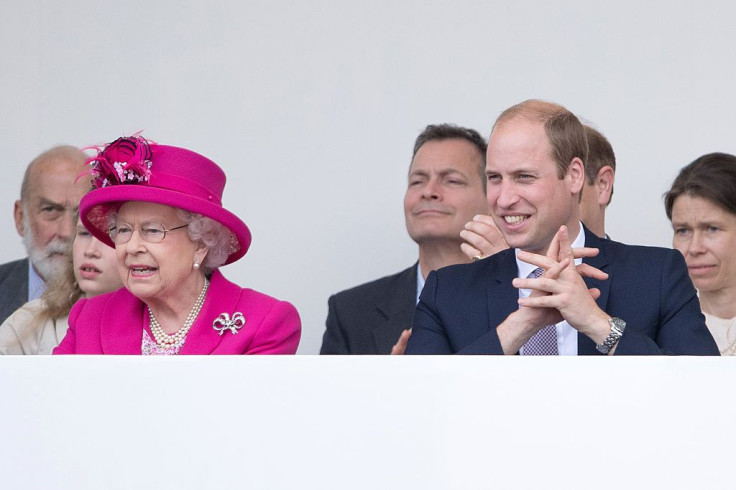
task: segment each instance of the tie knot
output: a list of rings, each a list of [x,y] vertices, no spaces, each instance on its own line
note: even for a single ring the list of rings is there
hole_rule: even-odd
[[[528,276],[528,278],[538,278],[542,275],[544,271],[540,268],[535,268]]]

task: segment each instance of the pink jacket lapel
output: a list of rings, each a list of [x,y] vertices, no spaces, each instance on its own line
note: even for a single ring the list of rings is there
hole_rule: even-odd
[[[226,280],[219,271],[215,270],[212,275],[210,287],[201,311],[192,327],[179,354],[199,354],[203,355],[210,354],[224,341],[234,334],[230,331],[225,331],[222,335],[214,329],[213,323],[223,312],[232,317],[238,304],[242,291],[240,287]],[[237,335],[245,335],[240,331]],[[246,325],[243,329],[247,328],[247,317]]]
[[[147,325],[148,319],[145,314],[145,305],[137,298],[125,289],[121,289],[107,302],[100,320],[104,324],[100,325],[100,343],[103,354],[141,354],[143,325]]]

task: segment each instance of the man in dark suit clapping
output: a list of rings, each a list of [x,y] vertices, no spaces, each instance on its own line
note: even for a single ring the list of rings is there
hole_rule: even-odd
[[[431,271],[453,264],[469,262],[461,249],[461,231],[475,215],[488,214],[485,192],[485,162],[486,142],[476,131],[448,124],[429,126],[420,134],[415,143],[404,202],[404,208],[407,230],[420,249],[418,262],[400,273],[382,278],[333,295],[328,302],[329,310],[321,354],[389,354],[401,336],[408,335],[416,303],[426,277]],[[506,247],[500,240],[499,250]],[[481,223],[472,226],[489,226]]]

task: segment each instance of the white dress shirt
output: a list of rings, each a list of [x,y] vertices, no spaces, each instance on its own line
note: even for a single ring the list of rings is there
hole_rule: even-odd
[[[578,352],[577,331],[564,320],[556,325],[557,343],[559,355],[575,356]],[[522,261],[518,258],[518,249],[515,249],[516,259],[519,278],[526,278],[538,267]],[[580,230],[572,245],[573,248],[585,247],[585,236],[582,223],[580,223]],[[524,298],[528,297],[532,291],[528,289],[519,289],[519,297]],[[582,263],[582,259],[575,259],[575,265]]]
[[[44,292],[46,288],[46,284],[42,278],[38,274],[33,267],[29,258],[28,265],[28,300],[31,301],[40,297]]]
[[[423,288],[425,284],[425,279],[423,276],[420,265],[418,263],[417,265],[417,285],[416,298],[416,302],[418,305],[420,295]]]

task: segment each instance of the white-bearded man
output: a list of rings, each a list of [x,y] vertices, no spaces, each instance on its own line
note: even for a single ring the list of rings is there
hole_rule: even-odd
[[[28,165],[22,182],[20,199],[14,202],[14,218],[17,232],[22,238],[29,257],[0,265],[0,323],[26,302],[39,297],[45,289],[46,283],[62,270],[70,254],[70,246],[76,230],[76,215],[80,199],[90,188],[89,177],[78,178],[84,172],[85,154],[76,148],[64,145],[52,148],[38,156]]]

